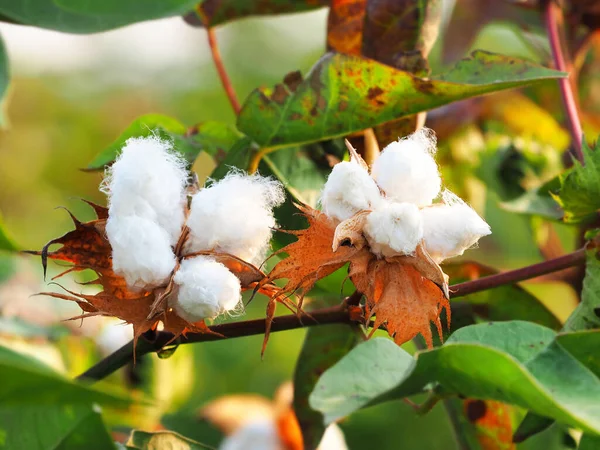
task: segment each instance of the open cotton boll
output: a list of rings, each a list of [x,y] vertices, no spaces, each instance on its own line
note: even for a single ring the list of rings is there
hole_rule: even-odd
[[[159,286],[166,282],[174,269],[176,261],[167,232],[153,221],[142,217],[135,216],[113,217],[109,216],[106,226],[106,233],[112,249],[112,263],[115,273],[124,277],[128,286],[133,289],[139,290]]]
[[[262,420],[248,423],[223,440],[218,450],[280,450],[282,447],[275,423],[271,420]]]
[[[363,230],[365,235],[373,253],[379,256],[388,257],[407,254],[412,254],[423,237],[423,227],[419,210],[413,203],[397,203],[387,201],[367,216],[366,223]]]
[[[475,245],[481,237],[491,234],[490,226],[468,205],[459,198],[447,190],[443,196],[445,204],[435,205],[421,210],[424,232],[424,241],[425,247],[435,261],[439,263],[445,259],[456,256],[462,255],[465,250]]]
[[[436,138],[432,131],[426,128],[422,129],[400,140],[389,144],[375,161],[372,167],[372,176],[389,199],[399,202],[406,202],[413,203],[420,207],[430,205],[435,197],[439,194],[441,187],[441,180],[438,167],[433,157],[436,150]]]
[[[130,138],[126,143],[114,164],[108,169],[102,189],[109,197],[109,216],[118,216],[135,215],[156,221],[169,234],[171,246],[175,244],[179,238],[184,220],[185,190],[187,174],[185,161],[173,151],[171,143],[153,136],[141,138]]]
[[[189,322],[194,323],[207,318],[213,318],[225,312],[236,309],[241,302],[241,287],[239,279],[222,264],[209,257],[200,256],[188,259],[184,259],[174,277],[174,282],[178,287],[178,291],[174,300],[170,302],[170,306],[174,308],[178,315]]]
[[[248,175],[235,171],[222,180],[202,190],[193,196],[187,224],[190,229],[190,238],[187,245],[188,252],[211,250],[232,254],[248,262],[259,264],[262,260],[268,247],[273,228],[276,224],[272,208],[284,202],[283,188],[280,183],[274,180],[256,175]]]
[[[346,220],[361,210],[366,210],[375,208],[381,203],[382,199],[378,186],[365,169],[355,162],[341,162],[335,165],[326,182],[321,197],[321,203],[324,213],[330,217],[342,221]]]

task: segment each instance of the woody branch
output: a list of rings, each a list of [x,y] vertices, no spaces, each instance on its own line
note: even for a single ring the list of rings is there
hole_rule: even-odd
[[[453,299],[500,286],[512,284],[562,270],[567,268],[581,265],[585,263],[585,249],[581,249],[572,253],[536,264],[513,270],[450,286],[451,298]],[[271,325],[271,332],[275,332],[296,329],[305,327],[338,323],[354,323],[345,304],[339,306],[312,311],[310,317],[300,317],[296,315],[288,315],[276,317]],[[266,319],[251,320],[224,324],[209,327],[216,334],[196,333],[188,333],[178,339],[177,344],[185,344],[221,340],[225,338],[232,338],[264,334],[266,327]],[[77,378],[81,380],[100,380],[122,367],[134,359],[133,340],[92,367]],[[172,340],[173,335],[166,332],[158,332],[151,336],[147,335],[138,342],[135,353],[136,357],[161,350],[168,343]]]

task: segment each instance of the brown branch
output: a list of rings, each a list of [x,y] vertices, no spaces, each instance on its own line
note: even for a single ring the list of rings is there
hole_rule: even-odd
[[[450,287],[452,299],[504,285],[511,284],[561,270],[585,263],[585,249],[581,249],[572,253],[550,260],[519,269],[485,277],[475,280],[454,285]],[[271,328],[271,332],[283,331],[312,326],[339,323],[354,323],[346,307],[357,299],[354,293],[342,305],[310,312],[310,317],[306,316],[289,315],[276,317],[273,321]],[[248,320],[212,326],[210,330],[219,334],[190,333],[177,339],[177,343],[182,344],[213,341],[231,338],[264,334],[266,325],[266,319]],[[133,342],[131,341],[120,349],[99,362],[77,378],[81,380],[100,380],[133,360]],[[154,336],[139,340],[136,350],[136,357],[158,351],[171,341],[173,335],[167,332],[157,332]]]
[[[225,67],[219,50],[215,31],[210,25],[208,19],[202,9],[201,5],[197,5],[196,12],[202,22],[207,32],[207,36],[212,58],[218,73],[221,82],[236,116],[241,112],[241,106]]]
[[[544,11],[544,18],[555,67],[558,71],[569,72],[562,43],[559,27],[562,27],[564,20],[562,11],[559,5],[556,4],[554,0],[547,0]],[[562,78],[558,81],[565,110],[570,134],[575,154],[579,161],[584,165],[584,159],[582,149],[583,134],[578,112],[577,104],[572,85],[568,78]],[[571,69],[571,75],[574,75]]]

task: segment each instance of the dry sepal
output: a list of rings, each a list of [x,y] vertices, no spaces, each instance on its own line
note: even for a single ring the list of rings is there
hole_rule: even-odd
[[[135,343],[145,331],[156,329],[161,321],[164,330],[173,333],[175,338],[188,332],[212,333],[204,320],[241,309],[241,290],[257,290],[274,297],[276,288],[251,261],[261,260],[269,244],[271,229],[275,225],[272,208],[283,201],[283,193],[280,185],[268,179],[236,172],[194,194],[190,203],[186,197],[188,175],[183,162],[172,150],[170,143],[152,137],[127,141],[119,158],[107,172],[103,187],[109,198],[109,208],[89,203],[95,210],[98,219],[83,223],[71,214],[75,229],[49,242],[40,252],[45,272],[48,259],[68,262],[73,266],[53,279],[70,272],[90,269],[96,272],[97,279],[86,284],[99,284],[103,289],[92,296],[66,290],[67,294],[48,292],[42,294],[76,302],[84,312],[75,319],[98,315],[113,316],[133,325]],[[61,247],[51,252],[48,248],[58,243]]]
[[[436,148],[435,138],[430,130],[424,129],[389,145],[374,163],[370,173],[367,165],[349,144],[350,162],[340,163],[334,167],[324,188],[321,200],[323,213],[305,205],[297,206],[310,223],[308,229],[292,232],[298,240],[280,250],[288,255],[274,267],[265,283],[281,279],[288,279],[279,296],[298,294],[298,308],[302,307],[302,299],[318,280],[349,263],[349,277],[358,291],[365,295],[365,322],[375,318],[373,331],[384,325],[399,346],[421,333],[429,347],[433,346],[432,322],[442,338],[441,312],[445,309],[449,327],[450,313],[448,278],[439,265],[444,259],[460,255],[481,237],[491,233],[489,227],[468,205],[448,191],[441,194],[441,201],[434,203],[434,199],[440,197],[441,179],[433,156]]]

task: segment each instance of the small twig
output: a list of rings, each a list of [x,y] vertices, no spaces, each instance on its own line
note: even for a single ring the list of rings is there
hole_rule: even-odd
[[[196,6],[196,12],[203,24],[207,32],[207,37],[213,60],[222,84],[231,105],[236,115],[239,115],[241,110],[241,106],[236,94],[221,57],[217,42],[216,34],[214,30],[210,25],[208,20],[202,9],[201,5]]]
[[[503,285],[511,284],[574,266],[580,265],[585,262],[585,248],[561,257],[523,268],[451,286],[451,298],[455,298],[486,290]],[[348,301],[341,306],[317,310],[310,313],[312,320],[304,320],[296,315],[277,316],[272,323],[271,332],[290,330],[304,327],[338,323],[355,323],[346,306]],[[133,360],[133,342],[130,342],[86,371],[77,378],[81,380],[100,380]],[[264,334],[266,327],[266,319],[252,320],[223,324],[210,327],[211,330],[227,338],[232,338]],[[136,350],[136,358],[159,350],[173,339],[173,334],[166,332],[158,332],[152,342],[142,339],[138,342]],[[223,338],[215,334],[197,333],[189,333],[179,338],[175,343],[182,344],[222,340]]]
[[[539,276],[558,271],[574,266],[584,264],[585,260],[585,249],[581,249],[572,253],[553,259],[518,269],[485,277],[475,280],[454,285],[450,287],[451,294],[451,298],[463,296],[482,291],[503,285],[513,284],[522,281],[534,278]]]
[[[563,14],[559,5],[555,4],[554,0],[547,0],[544,12],[544,17],[555,67],[558,71],[568,72],[564,50],[562,45],[559,27],[563,25]],[[580,163],[584,165],[584,159],[582,149],[582,140],[583,142],[582,128],[578,114],[577,105],[572,85],[569,80],[570,79],[562,78],[558,80],[565,110],[569,129],[575,154]]]

